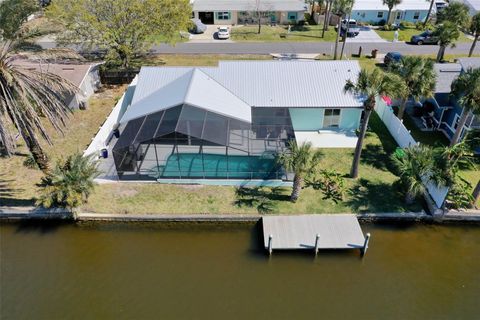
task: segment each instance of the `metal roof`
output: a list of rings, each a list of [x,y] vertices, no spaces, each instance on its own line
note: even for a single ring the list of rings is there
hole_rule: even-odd
[[[461,64],[455,63],[448,63],[444,64],[436,63],[434,66],[437,77],[436,82],[435,93],[451,93],[451,85],[454,80],[460,75],[462,68]]]
[[[356,0],[353,7],[353,11],[366,11],[371,10],[388,11],[388,6],[384,5],[382,0]],[[403,0],[401,3],[393,8],[393,11],[402,10],[428,10],[430,5],[430,1],[420,0]]]
[[[466,71],[467,70],[471,68],[473,69],[480,68],[480,58],[459,58],[458,61],[462,67],[462,69]]]
[[[480,0],[458,0],[458,2],[462,2],[468,6],[471,10],[472,13],[476,13],[476,12],[480,11]]]
[[[192,5],[194,11],[257,11],[257,0],[193,0]],[[307,10],[307,6],[303,0],[262,0],[258,3],[260,11],[303,11]]]

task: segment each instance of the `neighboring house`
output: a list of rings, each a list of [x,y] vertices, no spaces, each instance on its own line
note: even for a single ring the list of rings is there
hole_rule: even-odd
[[[356,80],[360,67],[357,61],[232,61],[219,63],[218,67],[142,67],[135,86],[131,86],[133,94],[125,104],[129,106],[120,112],[115,139],[109,142],[118,174],[121,179],[192,179],[281,180],[285,174],[276,162],[275,155],[285,150],[289,140],[296,139],[299,144],[307,141],[320,148],[354,148],[358,139],[354,131],[358,129],[363,107],[359,99],[343,90],[347,79]]]
[[[308,7],[303,0],[191,0],[193,11],[193,17],[201,20],[204,24],[227,25],[247,24],[258,23],[257,16],[257,10],[261,13],[262,19],[262,23],[272,24],[281,23],[279,24],[296,23],[304,19],[304,13],[307,11]]]
[[[65,103],[72,109],[82,109],[87,107],[87,102],[89,98],[100,86],[99,63],[91,64],[49,63],[28,61],[24,60],[16,60],[14,63],[28,69],[36,70],[42,72],[48,72],[59,76],[71,82],[79,88],[79,92],[74,95],[65,96]]]
[[[357,21],[373,24],[377,24],[381,22],[388,23],[399,23],[403,21],[412,22],[410,23],[422,22],[426,19],[430,5],[430,1],[420,0],[404,0],[398,5],[393,8],[389,22],[386,21],[388,14],[388,7],[384,5],[382,0],[355,0],[351,17]]]
[[[469,9],[469,11],[472,16],[479,12],[480,12],[480,0],[456,0],[456,1],[464,3]]]
[[[434,98],[426,100],[434,104],[433,125],[433,129],[443,132],[448,139],[451,140],[456,130],[458,122],[462,113],[463,108],[459,106],[456,100],[451,94],[451,84],[461,73],[470,68],[480,68],[480,58],[460,58],[457,63],[439,64],[435,64],[435,68],[437,75],[437,80]],[[462,133],[462,138],[469,129],[480,128],[480,120],[478,116],[470,114],[464,127]],[[426,117],[424,117],[424,124],[427,128]]]

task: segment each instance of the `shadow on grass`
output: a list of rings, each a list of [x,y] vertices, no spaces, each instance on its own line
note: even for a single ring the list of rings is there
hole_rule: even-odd
[[[277,208],[277,201],[289,201],[289,196],[285,194],[286,190],[287,189],[278,187],[274,188],[257,187],[253,188],[237,188],[235,192],[237,200],[235,201],[235,205],[241,208],[243,207],[254,208],[260,213],[270,213],[274,212]]]
[[[0,206],[34,206],[34,200],[30,199],[20,199],[16,197],[19,192],[23,192],[23,189],[15,189],[11,187],[16,182],[13,180],[4,180],[0,179]]]

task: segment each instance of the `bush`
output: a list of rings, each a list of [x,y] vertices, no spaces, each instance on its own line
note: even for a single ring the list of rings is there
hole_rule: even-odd
[[[386,24],[386,20],[384,19],[383,19],[378,22],[378,26],[384,26]]]
[[[316,190],[321,190],[324,195],[324,199],[332,199],[336,203],[343,201],[345,189],[345,180],[342,175],[335,170],[323,169],[325,170],[320,170],[319,175],[313,178],[309,181],[307,181],[307,186],[312,186]]]
[[[38,165],[35,160],[34,157],[30,154],[28,154],[26,158],[23,162],[23,166],[30,169],[39,169]]]
[[[415,28],[417,26],[414,23],[406,21],[402,21],[401,23],[400,21],[400,28],[405,29]]]

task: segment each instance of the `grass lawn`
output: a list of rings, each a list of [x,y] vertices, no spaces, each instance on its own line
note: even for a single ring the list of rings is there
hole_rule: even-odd
[[[401,41],[409,42],[412,36],[420,34],[424,31],[423,30],[419,30],[415,28],[406,28],[402,29],[399,29],[399,36],[398,40]],[[395,31],[387,31],[375,29],[375,30],[380,37],[384,39],[389,41],[393,41]],[[471,40],[465,36],[462,32],[457,42],[472,42],[472,40]]]
[[[289,34],[287,34],[288,30],[288,26],[262,26],[260,35],[258,32],[258,26],[245,26],[233,27],[231,30],[231,38],[235,41],[266,41],[273,42],[282,41],[286,42],[299,41],[319,41],[334,42],[336,38],[336,33],[333,27],[330,27],[328,31],[325,32],[325,37],[321,38],[322,32],[322,25],[309,25],[307,26],[293,26]]]
[[[144,57],[134,63],[139,65],[158,66],[162,65],[167,66],[214,66],[218,65],[218,62],[224,60],[273,60],[272,56],[268,55],[240,54],[201,54],[192,56],[187,54],[160,54]]]

